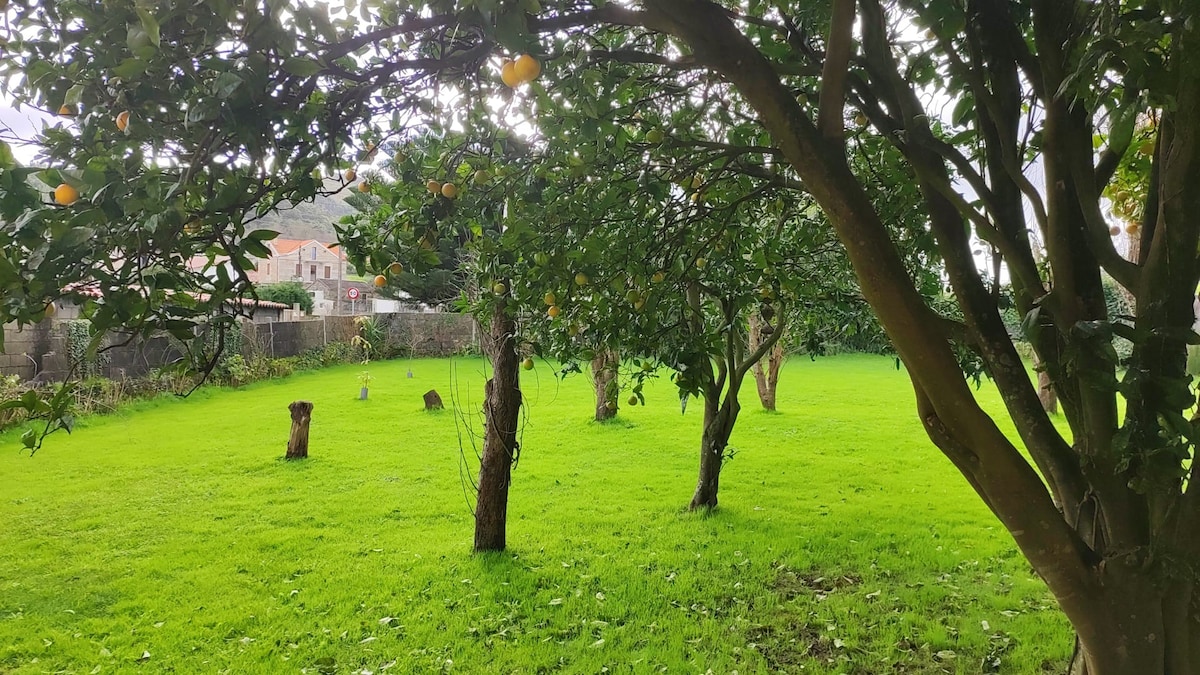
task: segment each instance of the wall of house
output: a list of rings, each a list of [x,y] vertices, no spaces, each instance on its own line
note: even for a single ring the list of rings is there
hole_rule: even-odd
[[[337,279],[339,275],[339,265],[346,265],[338,257],[326,247],[315,244],[307,244],[285,255],[275,256],[270,259],[270,279],[274,282],[297,280],[296,265],[299,264],[301,273],[299,279],[305,283],[310,283],[314,280],[311,267],[316,266],[316,279]],[[341,273],[343,277],[348,273],[344,268]],[[329,268],[329,277],[326,276],[326,268]],[[315,260],[312,253],[315,248],[316,253]]]

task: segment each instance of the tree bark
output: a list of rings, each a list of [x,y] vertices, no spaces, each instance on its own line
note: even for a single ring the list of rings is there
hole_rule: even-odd
[[[724,403],[721,402],[721,391],[713,387],[709,387],[704,396],[704,424],[700,452],[700,466],[698,483],[689,507],[692,511],[701,509],[708,510],[714,509],[718,503],[719,479],[726,448],[736,421],[739,406],[737,402],[737,391],[733,388],[728,392]]]
[[[595,394],[595,421],[604,421],[612,418],[617,414],[619,403],[619,389],[618,378],[619,356],[614,350],[604,347],[597,352],[591,363],[593,375]]]
[[[1037,378],[1038,396],[1043,409],[1048,413],[1053,414],[1057,414],[1058,410],[1058,397],[1053,387],[1051,375],[1046,369],[1043,361],[1034,350],[1033,357],[1034,368],[1037,374]]]
[[[512,470],[518,456],[517,434],[521,399],[515,320],[507,314],[505,300],[496,301],[485,343],[486,352],[493,362],[493,376],[485,385],[485,435],[478,480],[478,490],[475,511],[475,527],[474,548],[475,552],[502,551],[506,546],[507,502]]]
[[[776,393],[780,370],[784,359],[784,346],[782,340],[777,340],[767,356],[767,366],[764,370],[762,360],[755,363],[752,368],[761,405],[766,411],[776,411]],[[749,320],[749,351],[753,352],[765,341],[762,329],[763,322],[759,314],[752,313]]]
[[[287,406],[291,414],[292,425],[286,452],[286,459],[302,459],[308,457],[308,448],[309,432],[313,403],[308,401],[299,400],[292,403]]]

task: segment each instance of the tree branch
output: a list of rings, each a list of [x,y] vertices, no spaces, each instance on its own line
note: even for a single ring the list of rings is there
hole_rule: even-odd
[[[855,0],[834,0],[830,29],[822,73],[821,91],[819,100],[818,129],[825,138],[834,142],[841,142],[844,137],[844,123],[845,81],[851,53],[853,37],[853,27],[855,16]]]

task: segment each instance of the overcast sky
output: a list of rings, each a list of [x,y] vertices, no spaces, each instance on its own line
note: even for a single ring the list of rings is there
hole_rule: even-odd
[[[22,107],[19,111],[4,102],[0,107],[0,138],[9,143],[17,159],[24,164],[31,164],[37,152],[37,147],[32,144],[42,126],[43,122],[54,119],[40,111],[32,108]]]

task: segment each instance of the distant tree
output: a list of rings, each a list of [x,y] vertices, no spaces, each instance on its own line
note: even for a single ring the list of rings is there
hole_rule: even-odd
[[[255,292],[260,300],[282,303],[291,306],[298,303],[306,314],[311,314],[314,308],[313,296],[298,282],[290,281],[258,286],[255,287]]]
[[[422,137],[410,143],[390,145],[392,160],[386,163],[383,172],[374,171],[364,172],[360,188],[345,201],[359,212],[345,217],[335,227],[341,239],[357,229],[388,230],[398,228],[410,231],[426,219],[441,215],[432,212],[438,202],[427,204],[417,198],[425,195],[420,191],[405,202],[403,193],[407,183],[419,181],[418,169],[405,160],[410,153],[423,151],[433,146],[434,138]],[[389,273],[387,285],[378,290],[382,295],[390,297],[406,296],[428,305],[443,305],[459,299],[465,289],[468,275],[467,246],[472,233],[467,229],[445,230],[425,227],[416,241],[423,263],[418,274],[410,265],[398,273]],[[356,247],[351,246],[351,262],[364,274],[370,269],[367,259],[353,256]]]

